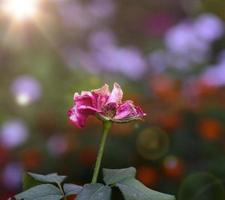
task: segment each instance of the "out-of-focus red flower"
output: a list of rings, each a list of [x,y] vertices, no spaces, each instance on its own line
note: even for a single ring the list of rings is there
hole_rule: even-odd
[[[69,118],[77,127],[81,128],[85,126],[87,118],[91,115],[95,115],[101,120],[106,121],[110,121],[118,123],[122,123],[131,121],[141,119],[146,115],[139,106],[135,106],[132,100],[122,101],[123,96],[123,92],[119,84],[114,83],[114,87],[111,93],[109,90],[109,86],[106,84],[101,88],[90,91],[84,91],[80,93],[82,94],[75,93],[74,97],[74,101],[75,105],[68,111]]]
[[[146,166],[141,166],[137,168],[137,177],[141,182],[147,186],[154,186],[156,183],[158,179],[158,175],[156,169],[152,167]]]
[[[76,199],[76,195],[70,195],[72,196],[68,196],[67,199],[68,200],[75,200]]]
[[[167,157],[166,157],[163,164],[163,168],[165,175],[171,178],[176,179],[177,179],[181,178],[184,173],[185,166],[184,165],[183,161],[180,159],[174,156],[169,156]]]
[[[32,170],[37,169],[40,165],[42,160],[42,156],[40,151],[36,149],[31,149],[24,151],[22,154],[22,161],[24,165],[24,167],[28,170]]]
[[[150,81],[150,87],[153,92],[156,96],[157,97],[164,100],[164,101],[175,102],[173,101],[178,101],[180,97],[180,90],[178,86],[176,81],[166,76],[162,75],[154,77],[152,77]]]
[[[222,132],[222,128],[221,123],[214,119],[204,119],[206,120],[202,120],[199,125],[199,132],[203,138],[210,140],[214,140],[219,138],[221,136]]]
[[[171,113],[167,114],[163,113],[163,114],[159,116],[157,121],[163,126],[167,129],[170,130],[172,130],[176,128],[180,125],[182,116],[180,115],[178,114],[180,113]]]

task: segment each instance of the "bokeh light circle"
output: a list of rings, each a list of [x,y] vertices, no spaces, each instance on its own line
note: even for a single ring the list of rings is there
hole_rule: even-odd
[[[61,135],[54,135],[50,137],[47,144],[47,148],[50,154],[54,156],[59,156],[63,154],[67,151],[68,147],[68,142],[66,138],[67,137],[65,137]]]
[[[180,187],[178,195],[178,199],[181,200],[224,200],[225,198],[225,190],[223,185],[222,182],[212,175],[208,173],[204,172],[198,172],[187,177],[183,182]]]
[[[22,120],[18,119],[15,119],[7,121],[5,123],[4,122],[0,128],[0,143],[4,146],[11,149],[12,148],[14,148],[22,144],[27,140],[29,136],[28,129],[26,125]]]
[[[13,189],[18,188],[18,187],[21,183],[23,171],[21,164],[15,162],[11,162],[13,163],[10,163],[6,166],[5,167],[2,171],[1,177],[2,175],[2,181],[4,186],[9,189]]]
[[[139,135],[137,139],[137,150],[140,155],[144,158],[150,160],[155,160],[160,158],[165,155],[168,151],[170,145],[170,141],[168,136],[166,132],[165,132],[161,129],[157,127],[151,127],[153,128],[148,128],[143,130]]]
[[[21,106],[25,106],[36,101],[40,99],[42,91],[41,85],[39,81],[32,76],[27,75],[23,75],[16,78],[13,82],[11,86],[11,91],[18,105],[19,104]]]
[[[171,178],[176,178],[174,179],[181,178],[185,170],[185,166],[182,160],[179,158],[175,156],[171,155],[170,155],[166,157],[165,158],[163,164],[163,168],[165,175]]]

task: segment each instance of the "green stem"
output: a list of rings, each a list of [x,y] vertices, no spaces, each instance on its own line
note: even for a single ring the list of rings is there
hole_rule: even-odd
[[[60,183],[57,182],[58,188],[59,186],[60,192],[61,192],[63,196],[63,200],[67,200],[67,197],[66,199],[65,194],[62,187]]]
[[[103,122],[103,134],[101,139],[99,148],[97,158],[95,165],[94,171],[92,179],[92,183],[97,183],[97,180],[98,176],[101,163],[104,151],[104,149],[108,133],[111,127],[112,123],[113,122],[108,121],[104,121],[106,122]]]

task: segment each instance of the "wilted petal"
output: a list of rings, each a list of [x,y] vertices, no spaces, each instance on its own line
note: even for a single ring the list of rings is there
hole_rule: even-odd
[[[93,104],[94,98],[91,92],[82,92],[80,96],[78,93],[75,93],[74,97],[74,101],[77,106],[80,107],[78,106],[83,105],[92,106]]]
[[[94,107],[99,110],[101,110],[104,106],[106,103],[108,99],[108,96],[105,95],[103,96],[99,94],[93,92],[93,96],[94,98],[93,103],[93,107]]]
[[[68,115],[71,122],[75,124],[76,126],[80,128],[84,127],[87,119],[88,115],[80,113],[78,110],[76,106],[72,107],[68,112]]]
[[[101,112],[101,111],[93,107],[84,105],[81,105],[78,107],[77,108],[79,112],[79,113],[87,115],[93,115],[97,112]]]
[[[115,115],[117,111],[117,104],[112,102],[113,103],[108,103],[104,106],[102,110],[102,114],[109,118],[113,118]]]
[[[109,87],[106,83],[104,86],[98,89],[92,90],[92,94],[94,98],[93,105],[93,107],[98,108],[96,109],[101,110],[106,103],[108,99],[110,94]]]
[[[116,120],[126,120],[139,119],[146,115],[145,114],[140,107],[134,105],[132,101],[127,101],[125,102],[118,107],[116,116],[113,118]]]
[[[98,89],[92,90],[93,93],[103,96],[109,96],[110,94],[109,87],[106,83],[104,86]]]
[[[114,87],[111,93],[107,102],[110,103],[114,102],[115,103],[120,104],[122,101],[123,96],[123,92],[119,84],[118,83],[114,83]]]
[[[99,119],[104,121],[109,120],[119,123],[128,122],[133,120],[142,119],[145,115],[140,107],[134,105],[132,101],[128,101],[122,102],[123,92],[119,84],[114,83],[114,87],[110,95],[109,86],[106,84],[102,87],[98,89],[90,91],[84,91],[80,93],[82,94],[75,93],[74,97],[74,101],[75,105],[69,110],[68,114],[70,119],[76,126],[80,127],[84,127],[87,119],[89,115],[96,115]]]
[[[135,106],[135,108],[137,116],[139,116],[139,118],[144,118],[142,117],[146,116],[146,113],[144,113],[140,106]]]
[[[126,101],[126,102],[120,105],[117,110],[116,116],[114,118],[118,120],[126,118],[128,118],[135,115],[135,108],[132,102],[130,101]]]

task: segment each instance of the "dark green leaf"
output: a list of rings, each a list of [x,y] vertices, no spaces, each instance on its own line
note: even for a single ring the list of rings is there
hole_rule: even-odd
[[[111,198],[111,188],[102,184],[97,183],[95,184],[86,184],[78,195],[76,199],[77,200],[110,200]]]
[[[123,194],[125,200],[175,200],[175,197],[170,195],[164,194],[150,189],[143,185],[142,183],[135,179],[128,179],[116,184],[119,188]]]
[[[35,179],[36,180],[41,182],[50,183],[61,183],[65,180],[66,176],[60,176],[56,173],[49,174],[47,175],[43,175],[31,173],[28,173],[28,175],[29,175]]]
[[[104,182],[108,185],[117,183],[127,179],[134,178],[135,178],[136,170],[134,167],[128,167],[130,168],[120,169],[103,169]]]
[[[49,184],[43,184],[34,187],[30,189],[15,196],[15,199],[18,200],[59,200],[63,197],[59,189],[53,185]]]
[[[70,184],[64,184],[63,187],[64,191],[66,196],[77,194],[81,191],[83,187],[79,186],[80,185]]]
[[[23,190],[27,190],[33,187],[38,185],[43,184],[43,182],[36,180],[28,174],[26,172],[23,177]]]
[[[150,189],[143,185],[142,183],[135,179],[136,171],[136,169],[132,167],[124,169],[104,169],[103,173],[104,177],[104,180],[106,184],[110,185],[112,184],[118,187],[121,191],[125,199],[126,200],[175,200],[175,197],[171,195],[164,194]]]

